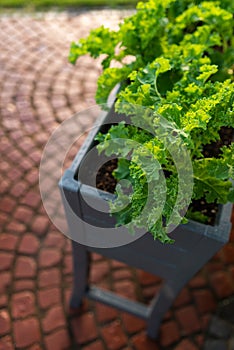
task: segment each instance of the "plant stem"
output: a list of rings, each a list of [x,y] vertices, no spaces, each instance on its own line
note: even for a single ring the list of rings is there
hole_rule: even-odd
[[[155,91],[157,95],[161,100],[162,98],[158,90],[157,85],[157,80],[158,76],[159,75],[155,74],[154,85]]]

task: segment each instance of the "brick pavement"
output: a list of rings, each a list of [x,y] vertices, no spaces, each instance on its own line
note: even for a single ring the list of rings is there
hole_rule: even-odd
[[[70,42],[87,34],[90,29],[104,23],[113,26],[124,13],[104,10],[102,11],[81,12],[77,15],[69,13],[55,13],[28,15],[1,15],[0,20],[1,29],[0,38],[0,134],[1,138],[0,187],[1,198],[0,205],[1,232],[0,237],[0,349],[5,350],[15,349],[46,350],[78,349],[87,350],[117,349],[154,350],[196,350],[202,348],[210,320],[220,301],[234,293],[234,229],[229,244],[212,259],[184,288],[165,317],[161,326],[159,339],[155,342],[148,339],[145,334],[145,323],[137,318],[98,303],[87,301],[80,313],[71,312],[68,307],[72,281],[71,242],[57,230],[49,220],[41,203],[38,185],[38,168],[43,148],[53,130],[64,120],[76,112],[93,105],[96,79],[100,71],[100,65],[87,58],[80,58],[79,67],[73,67],[66,62]],[[112,289],[123,295],[146,302],[150,300],[159,287],[160,279],[115,261],[109,261],[94,253],[92,257],[91,281],[99,286]],[[87,128],[92,124],[93,120],[82,120],[80,124]]]

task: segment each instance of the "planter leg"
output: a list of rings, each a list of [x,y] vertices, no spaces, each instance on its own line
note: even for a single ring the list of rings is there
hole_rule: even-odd
[[[89,265],[89,254],[84,246],[74,241],[72,241],[73,259],[73,270],[74,270],[73,274],[74,278],[72,295],[70,301],[70,307],[73,308],[79,308],[82,304],[82,300],[88,288],[88,283]]]
[[[151,339],[155,339],[157,338],[162,319],[167,311],[170,307],[175,299],[177,295],[183,286],[184,285],[177,285],[175,288],[175,285],[165,282],[161,288],[159,292],[151,303],[148,319],[147,334]]]

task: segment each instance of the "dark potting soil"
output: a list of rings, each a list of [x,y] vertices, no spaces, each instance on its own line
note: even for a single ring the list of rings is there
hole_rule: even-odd
[[[222,127],[219,133],[220,135],[220,140],[211,143],[205,146],[203,150],[203,154],[205,158],[212,157],[217,157],[219,156],[221,151],[220,150],[221,147],[224,146],[230,145],[232,140],[233,140],[233,134],[234,128]]]
[[[117,182],[112,173],[117,167],[117,159],[113,159],[103,164],[103,165],[98,171],[96,178],[96,186],[97,188],[110,193],[114,193],[115,192],[115,188],[117,184]]]
[[[99,170],[96,177],[96,187],[101,190],[111,193],[114,193],[117,182],[112,173],[117,167],[118,159],[112,159],[104,164]],[[206,224],[212,225],[216,224],[215,223],[219,205],[216,203],[207,203],[205,199],[206,198],[202,198],[198,200],[192,200],[189,208],[192,213],[199,213],[206,218]],[[211,144],[205,146],[203,150],[203,154],[205,158],[212,157],[218,157],[220,154],[220,148],[225,145],[229,145],[233,138],[233,128],[223,127],[220,131],[220,140],[216,142],[212,142]],[[194,215],[194,219],[197,218],[199,222],[198,215]]]

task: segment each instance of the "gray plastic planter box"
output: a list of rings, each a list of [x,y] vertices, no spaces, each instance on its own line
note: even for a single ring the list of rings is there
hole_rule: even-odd
[[[147,320],[148,324],[147,333],[152,338],[156,337],[163,317],[182,288],[207,261],[228,242],[231,229],[230,222],[232,207],[231,203],[220,207],[217,222],[215,226],[206,225],[192,221],[187,224],[178,226],[171,236],[176,242],[171,245],[164,245],[156,240],[148,233],[131,243],[113,248],[93,248],[73,241],[74,281],[73,293],[71,299],[71,307],[79,307],[85,296],[102,302],[133,314]],[[95,252],[111,259],[115,259],[163,278],[164,282],[159,292],[149,306],[126,299],[108,291],[103,291],[87,284],[89,265],[89,252]],[[91,198],[97,208],[101,207],[103,202],[100,198],[107,200],[112,199],[113,195],[97,190],[76,180],[77,171],[84,156],[92,147],[94,137],[100,129],[96,128],[90,133],[70,168],[66,171],[59,184],[62,196],[71,238],[76,238],[78,230],[83,237],[90,234],[83,225],[76,221],[75,216],[71,214],[70,207],[83,220],[95,226],[113,227],[114,219],[89,207],[83,198]],[[100,124],[108,121],[109,113],[103,113],[99,119]]]

